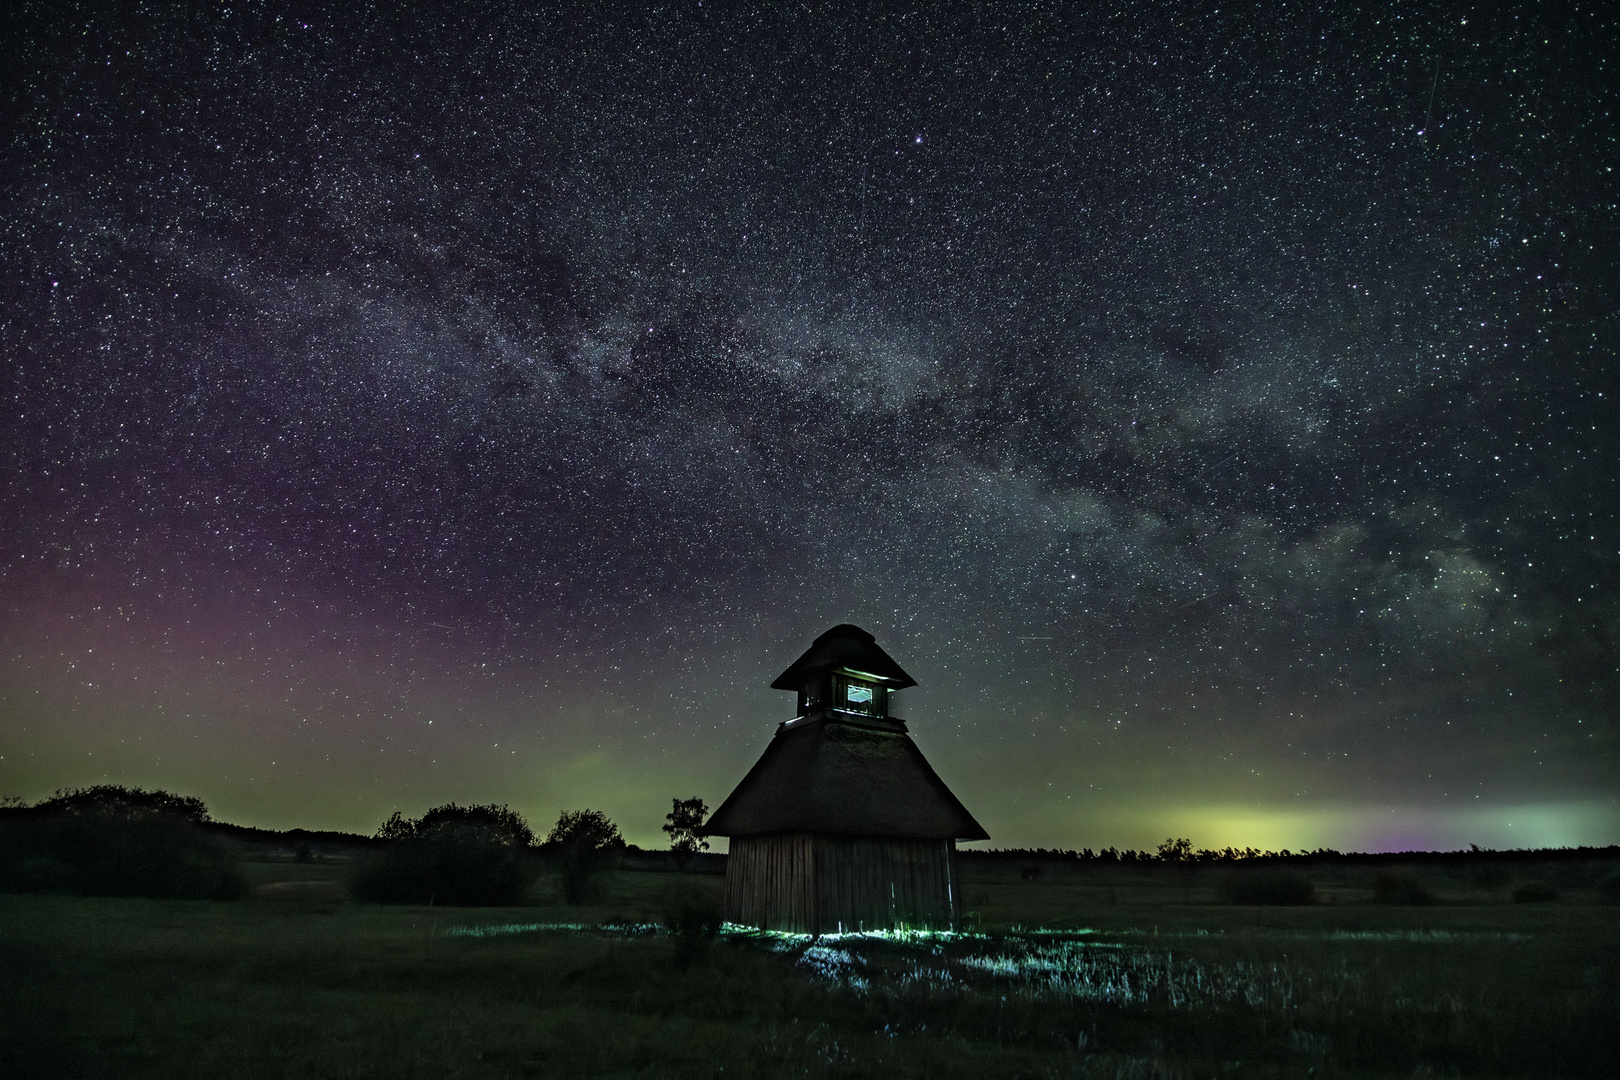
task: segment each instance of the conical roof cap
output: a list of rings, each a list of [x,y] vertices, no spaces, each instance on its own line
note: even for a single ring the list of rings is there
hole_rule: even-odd
[[[876,642],[873,635],[852,624],[839,624],[817,637],[810,648],[771,684],[772,688],[784,690],[798,690],[815,676],[835,669],[844,668],[876,676],[884,680],[891,690],[918,685]]]

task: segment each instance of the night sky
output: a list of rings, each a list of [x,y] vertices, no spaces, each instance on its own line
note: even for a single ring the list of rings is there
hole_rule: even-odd
[[[1304,5],[975,5],[861,13],[815,4],[534,12],[529,5],[77,5],[51,1],[13,7],[0,34],[0,332],[5,372],[0,495],[0,794],[37,799],[60,787],[121,782],[197,795],[228,822],[372,832],[387,814],[450,802],[507,802],[544,830],[562,809],[599,808],[650,847],[674,796],[721,802],[795,705],[768,683],[831,624],[859,623],[920,683],[894,703],[933,766],[1002,847],[1193,844],[1362,850],[1620,843],[1620,427],[1615,412],[1620,251],[1616,85],[1620,19],[1612,5],[1382,6],[1325,15]]]

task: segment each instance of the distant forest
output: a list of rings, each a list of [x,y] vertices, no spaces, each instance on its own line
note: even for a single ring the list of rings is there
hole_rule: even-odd
[[[1489,849],[1471,845],[1466,849],[1451,851],[1416,851],[1361,853],[1322,848],[1308,851],[1243,849],[1165,849],[1176,841],[1169,841],[1156,851],[1107,848],[1096,852],[1091,849],[961,849],[957,858],[972,863],[1024,863],[1046,865],[1099,866],[1197,866],[1283,864],[1333,864],[1366,866],[1418,862],[1441,864],[1449,863],[1512,862],[1620,859],[1620,845],[1525,849]]]

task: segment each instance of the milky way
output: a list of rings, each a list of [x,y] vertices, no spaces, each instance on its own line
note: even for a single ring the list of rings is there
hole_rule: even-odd
[[[506,801],[542,823],[564,807],[599,806],[648,844],[674,795],[721,799],[794,705],[767,684],[824,628],[863,624],[922,685],[897,701],[923,749],[1000,845],[1148,845],[1172,832],[1200,843],[1369,847],[1616,843],[1620,536],[1617,526],[1615,16],[1602,5],[1475,14],[1397,4],[1344,15],[1194,5],[961,9],[863,16],[780,4],[756,12],[309,7],[245,4],[182,12],[27,4],[7,32],[1,239],[8,402],[0,508],[0,795],[121,781],[204,795],[218,816],[250,823],[371,829],[390,811],[456,801]]]

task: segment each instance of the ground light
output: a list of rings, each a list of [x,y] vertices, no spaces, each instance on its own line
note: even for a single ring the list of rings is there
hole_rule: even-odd
[[[1204,931],[1161,934],[1154,930],[1023,929],[1003,934],[913,929],[813,935],[768,931],[728,924],[721,929],[722,938],[792,955],[799,967],[818,979],[864,995],[879,990],[899,992],[923,988],[938,992],[998,987],[1005,992],[1124,1006],[1158,1004],[1188,1010],[1238,1006],[1289,1017],[1311,1001],[1354,999],[1366,993],[1359,974],[1292,965],[1287,960],[1259,962],[1201,957],[1184,947],[1225,936]],[[1410,942],[1442,946],[1531,940],[1526,934],[1484,934],[1418,930],[1392,932],[1291,930],[1265,934],[1306,942]],[[645,937],[669,932],[655,923],[517,923],[447,928],[444,936],[479,937],[546,932]]]

